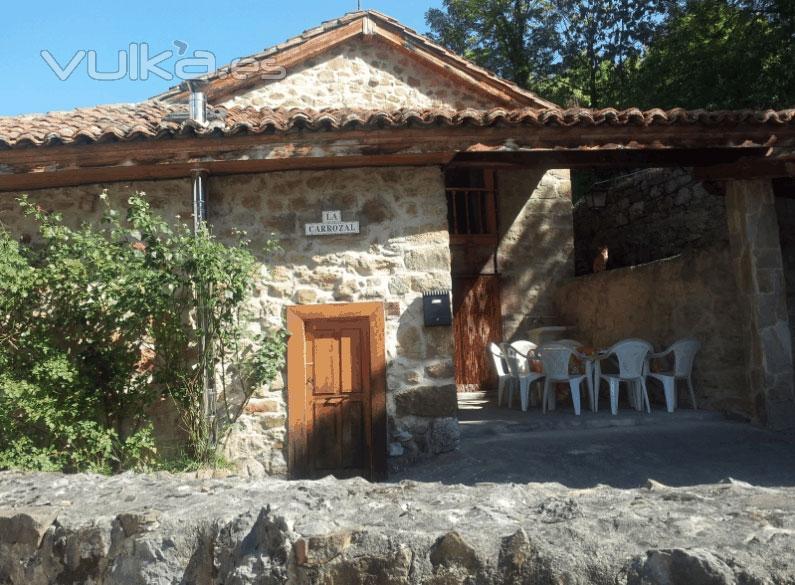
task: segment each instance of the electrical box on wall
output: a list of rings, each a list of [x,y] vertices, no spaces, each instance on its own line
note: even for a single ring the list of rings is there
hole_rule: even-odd
[[[425,327],[440,326],[450,326],[452,323],[452,317],[450,291],[437,290],[423,293],[423,301],[424,323]]]

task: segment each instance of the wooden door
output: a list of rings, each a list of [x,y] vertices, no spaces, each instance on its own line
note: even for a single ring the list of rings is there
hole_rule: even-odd
[[[455,277],[453,284],[453,297],[456,385],[459,392],[490,391],[496,389],[497,379],[488,351],[489,342],[502,342],[502,324],[499,275],[481,275],[474,277]]]
[[[383,363],[383,307],[379,303],[380,311],[372,311],[373,303],[289,308],[288,313],[288,326],[292,335],[288,344],[288,443],[292,476],[313,478],[333,475],[340,478],[360,476],[376,479],[384,476],[386,455],[385,389]]]
[[[306,405],[309,445],[309,476],[320,477],[331,474],[340,478],[368,474],[368,443],[370,418],[364,414],[370,410],[370,385],[368,323],[366,319],[343,320],[330,319],[311,321],[306,325]]]

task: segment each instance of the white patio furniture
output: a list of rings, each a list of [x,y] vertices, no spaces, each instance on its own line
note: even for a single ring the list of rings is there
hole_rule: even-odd
[[[501,348],[497,344],[493,342],[489,344],[489,350],[498,378],[498,390],[497,405],[501,407],[504,392],[507,385],[510,393],[510,386],[516,381],[510,371],[506,355]]]
[[[539,347],[538,353],[542,363],[545,377],[542,401],[542,409],[544,413],[555,408],[555,383],[566,381],[569,385],[575,413],[578,417],[581,413],[581,390],[582,382],[587,376],[583,374],[572,374],[570,370],[570,364],[572,356],[576,356],[584,362],[586,357],[579,354],[571,344],[552,342]],[[593,405],[593,397],[589,389],[589,397]]]
[[[689,392],[694,411],[697,407],[692,378],[692,371],[695,357],[702,345],[697,339],[686,338],[677,341],[663,352],[650,354],[648,359],[661,359],[673,354],[673,370],[662,372],[649,372],[648,375],[662,383],[665,395],[667,412],[674,412],[677,406],[676,382],[684,379],[687,383]]]
[[[543,378],[545,374],[532,371],[530,361],[536,357],[535,352],[536,346],[532,342],[524,341],[519,341],[511,343],[507,350],[507,360],[511,374],[519,383],[521,407],[523,413],[527,411],[531,398],[530,394],[531,384]],[[508,395],[508,408],[512,406],[513,391],[511,389]]]
[[[638,339],[628,339],[619,342],[600,354],[595,362],[596,374],[596,384],[597,412],[599,387],[602,380],[608,382],[610,393],[610,402],[612,415],[617,415],[620,386],[622,382],[627,384],[630,391],[629,396],[630,404],[637,410],[643,410],[644,404],[647,412],[651,413],[650,403],[646,386],[647,358],[653,351],[653,347],[649,342]],[[618,360],[618,373],[601,373],[601,362],[612,356]]]
[[[570,327],[564,326],[547,326],[543,327],[539,327],[528,330],[527,335],[528,339],[539,346],[543,344],[558,340],[568,331],[570,330]]]
[[[589,395],[589,402],[591,410],[595,412],[596,404],[595,389],[598,383],[594,380],[595,360],[592,356],[584,355],[579,351],[584,347],[584,343],[571,339],[562,339],[553,343],[570,346],[577,351],[577,356],[584,365],[585,372]]]

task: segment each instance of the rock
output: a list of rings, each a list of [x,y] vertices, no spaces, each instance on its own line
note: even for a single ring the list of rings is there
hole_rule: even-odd
[[[334,296],[335,300],[340,301],[350,302],[355,300],[359,289],[357,282],[353,280],[344,280],[336,285],[334,291]]]
[[[408,270],[424,271],[433,270],[449,270],[451,261],[449,251],[443,248],[435,247],[424,247],[408,251],[405,257],[405,265]]]
[[[454,348],[452,329],[448,327],[432,327],[425,330],[426,348],[426,357],[433,358],[448,358],[453,354]]]
[[[652,550],[647,552],[645,559],[641,558],[636,559],[629,570],[627,584],[632,585],[731,585],[737,582],[734,572],[726,563],[708,551],[697,549],[673,549],[671,550]]]
[[[455,384],[437,386],[419,386],[395,395],[396,412],[398,416],[446,417],[455,416],[457,411],[457,396]]]
[[[0,508],[0,545],[19,545],[36,548],[40,545],[46,531],[58,516],[58,508],[30,508],[20,507],[18,508]]]
[[[475,550],[470,545],[466,543],[458,533],[453,531],[444,535],[438,539],[430,549],[429,560],[436,571],[441,568],[452,569],[463,569],[465,573],[471,575],[477,572],[481,567],[481,563]]]
[[[507,584],[544,583],[553,582],[554,575],[549,560],[542,556],[530,540],[524,529],[519,529],[512,535],[503,539],[500,549],[498,561],[498,566],[503,577],[503,582]]]
[[[344,552],[350,545],[352,536],[350,532],[344,532],[327,535],[298,539],[294,544],[296,562],[300,565],[316,565],[325,563],[338,556]]]
[[[282,410],[282,406],[278,400],[271,398],[252,398],[246,406],[244,410],[248,413],[272,413]]]
[[[402,356],[413,359],[422,359],[423,355],[422,340],[422,335],[420,330],[417,326],[400,324],[397,334],[397,342]]]
[[[441,418],[433,420],[427,438],[428,442],[428,449],[430,453],[437,454],[453,451],[459,447],[461,434],[459,424],[457,418]]]
[[[273,584],[434,584],[522,585],[538,583],[656,585],[748,585],[795,582],[791,529],[795,522],[795,489],[726,484],[623,490],[603,486],[572,491],[557,483],[511,484],[479,484],[473,487],[412,482],[373,484],[361,479],[302,481],[244,478],[203,479],[168,474],[103,476],[0,472],[0,583],[7,585],[43,585],[53,583],[89,583],[104,585],[192,583],[250,585]],[[71,506],[53,506],[69,498]],[[434,434],[434,424],[429,424],[426,434]]]
[[[298,304],[312,304],[316,302],[318,298],[318,294],[316,290],[308,288],[305,288],[296,290],[294,297],[294,301]]]
[[[445,379],[454,377],[455,373],[454,364],[452,360],[446,360],[444,361],[434,362],[425,366],[425,372],[430,378],[439,379]]]

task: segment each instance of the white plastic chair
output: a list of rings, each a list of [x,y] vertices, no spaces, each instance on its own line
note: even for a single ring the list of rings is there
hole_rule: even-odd
[[[510,371],[505,353],[497,344],[492,342],[489,346],[489,349],[498,378],[498,393],[497,404],[499,407],[502,403],[502,400],[506,385],[510,386],[515,380]]]
[[[631,391],[629,395],[630,402],[636,410],[642,410],[644,405],[649,414],[651,411],[646,384],[647,364],[647,358],[653,351],[653,347],[649,342],[638,339],[629,339],[618,342],[600,355],[595,365],[596,371],[596,398],[602,379],[609,383],[611,411],[613,415],[617,415],[620,385],[622,382],[627,383]],[[619,372],[617,374],[601,372],[601,361],[615,355],[617,359]]]
[[[593,358],[579,353],[580,349],[585,345],[583,343],[572,339],[562,339],[564,340],[555,341],[554,344],[566,345],[571,347],[577,351],[577,356],[584,365],[586,379],[589,395],[589,402],[591,410],[595,412],[596,406],[596,402],[594,372],[595,363]]]
[[[531,370],[529,360],[535,358],[535,343],[523,341],[513,343],[508,347],[507,354],[507,360],[512,376],[519,381],[521,408],[523,412],[527,411],[530,400],[530,387],[532,383],[537,381],[544,377],[543,373],[534,372]],[[512,407],[512,401],[513,393],[511,389],[508,396],[508,407]],[[528,348],[526,353],[522,352],[521,349]]]
[[[509,347],[516,351],[524,359],[520,361],[521,373],[526,373],[530,371],[530,359],[535,358],[535,353],[538,347],[538,345],[533,342],[525,340],[518,340],[510,343]]]
[[[581,412],[581,388],[582,382],[587,376],[583,374],[570,374],[570,362],[572,355],[577,355],[581,359],[585,356],[580,356],[570,344],[555,342],[542,345],[538,352],[543,365],[545,378],[542,402],[542,412],[555,409],[554,384],[558,382],[569,382],[575,414],[579,416]]]
[[[694,411],[697,407],[692,378],[692,371],[695,357],[701,347],[701,343],[697,339],[687,338],[676,341],[663,352],[650,354],[648,359],[658,359],[673,354],[673,371],[659,372],[649,372],[648,375],[662,383],[665,395],[667,411],[674,412],[677,406],[676,381],[686,379]]]

